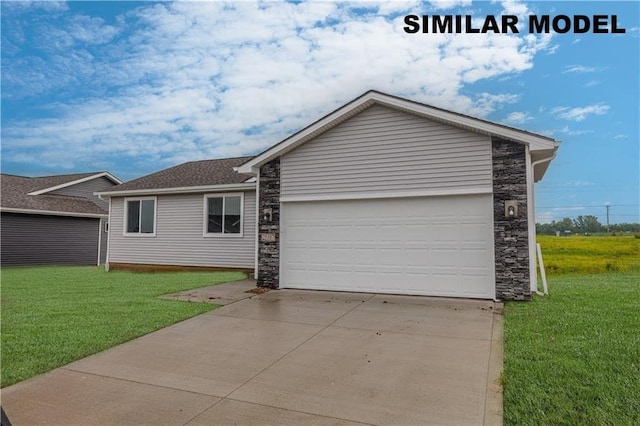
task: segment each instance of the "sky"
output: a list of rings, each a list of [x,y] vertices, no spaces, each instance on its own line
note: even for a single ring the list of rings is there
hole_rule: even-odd
[[[339,2],[321,1],[299,2],[53,2],[1,1],[1,172],[33,176],[107,170],[125,181],[187,161],[257,154],[365,92],[372,89],[548,136],[562,143],[543,180],[536,184],[536,221],[541,222],[593,214],[606,224],[606,203],[610,203],[610,223],[640,222],[640,186],[639,109],[640,1],[500,1],[436,0],[428,2]],[[404,20],[407,15],[470,15],[479,27],[488,15],[517,15],[519,33],[477,34],[406,33]],[[540,34],[529,32],[528,16],[587,15],[608,15],[608,30],[613,29],[612,15],[625,34],[575,32]]]

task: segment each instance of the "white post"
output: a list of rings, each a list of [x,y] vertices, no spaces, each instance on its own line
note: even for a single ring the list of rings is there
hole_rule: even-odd
[[[546,277],[546,273],[545,271],[544,264],[542,256],[541,247],[539,243],[536,244],[537,248],[537,253],[538,261],[541,273],[541,276],[543,284],[543,293],[544,295],[548,295],[548,287]]]

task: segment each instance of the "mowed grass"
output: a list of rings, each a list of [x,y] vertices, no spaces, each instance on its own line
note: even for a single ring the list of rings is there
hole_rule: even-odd
[[[545,267],[547,274],[552,275],[582,273],[597,273],[635,271],[640,271],[640,239],[633,236],[574,236],[562,237],[538,235],[536,240],[541,246]]]
[[[539,237],[549,278],[549,296],[535,297],[531,303],[511,302],[505,304],[504,367],[504,425],[640,425],[640,254],[638,250],[640,240],[629,237]],[[588,274],[594,271],[603,273]]]
[[[215,304],[193,303],[165,300],[158,297],[165,294],[242,279],[246,276],[236,272],[200,272],[136,273],[121,271],[105,272],[101,267],[36,267],[32,268],[3,268],[1,275],[1,387],[7,386],[185,319],[216,308]]]

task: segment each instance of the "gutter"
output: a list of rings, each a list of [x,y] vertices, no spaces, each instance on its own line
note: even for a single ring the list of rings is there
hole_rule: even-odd
[[[58,216],[75,217],[98,218],[105,218],[109,216],[106,214],[90,213],[70,212],[58,211],[44,210],[28,209],[18,208],[2,207],[0,210],[2,212],[41,215]]]
[[[131,190],[95,192],[93,193],[100,198],[104,197],[143,195],[163,195],[174,194],[216,192],[237,191],[250,190],[255,188],[256,186],[255,182],[251,182],[247,183],[230,184],[218,185],[198,186],[188,187],[166,188]]]

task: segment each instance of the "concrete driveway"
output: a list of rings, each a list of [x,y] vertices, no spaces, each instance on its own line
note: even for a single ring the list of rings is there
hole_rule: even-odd
[[[464,425],[501,424],[502,401],[498,379],[502,365],[502,319],[499,305],[492,302],[421,297],[291,290],[280,290],[252,296],[233,283],[215,287],[209,300],[223,300],[229,304],[217,310],[180,323],[2,390],[2,405],[14,425],[30,424],[156,424],[179,425],[233,424],[335,425],[368,424],[441,424]]]

